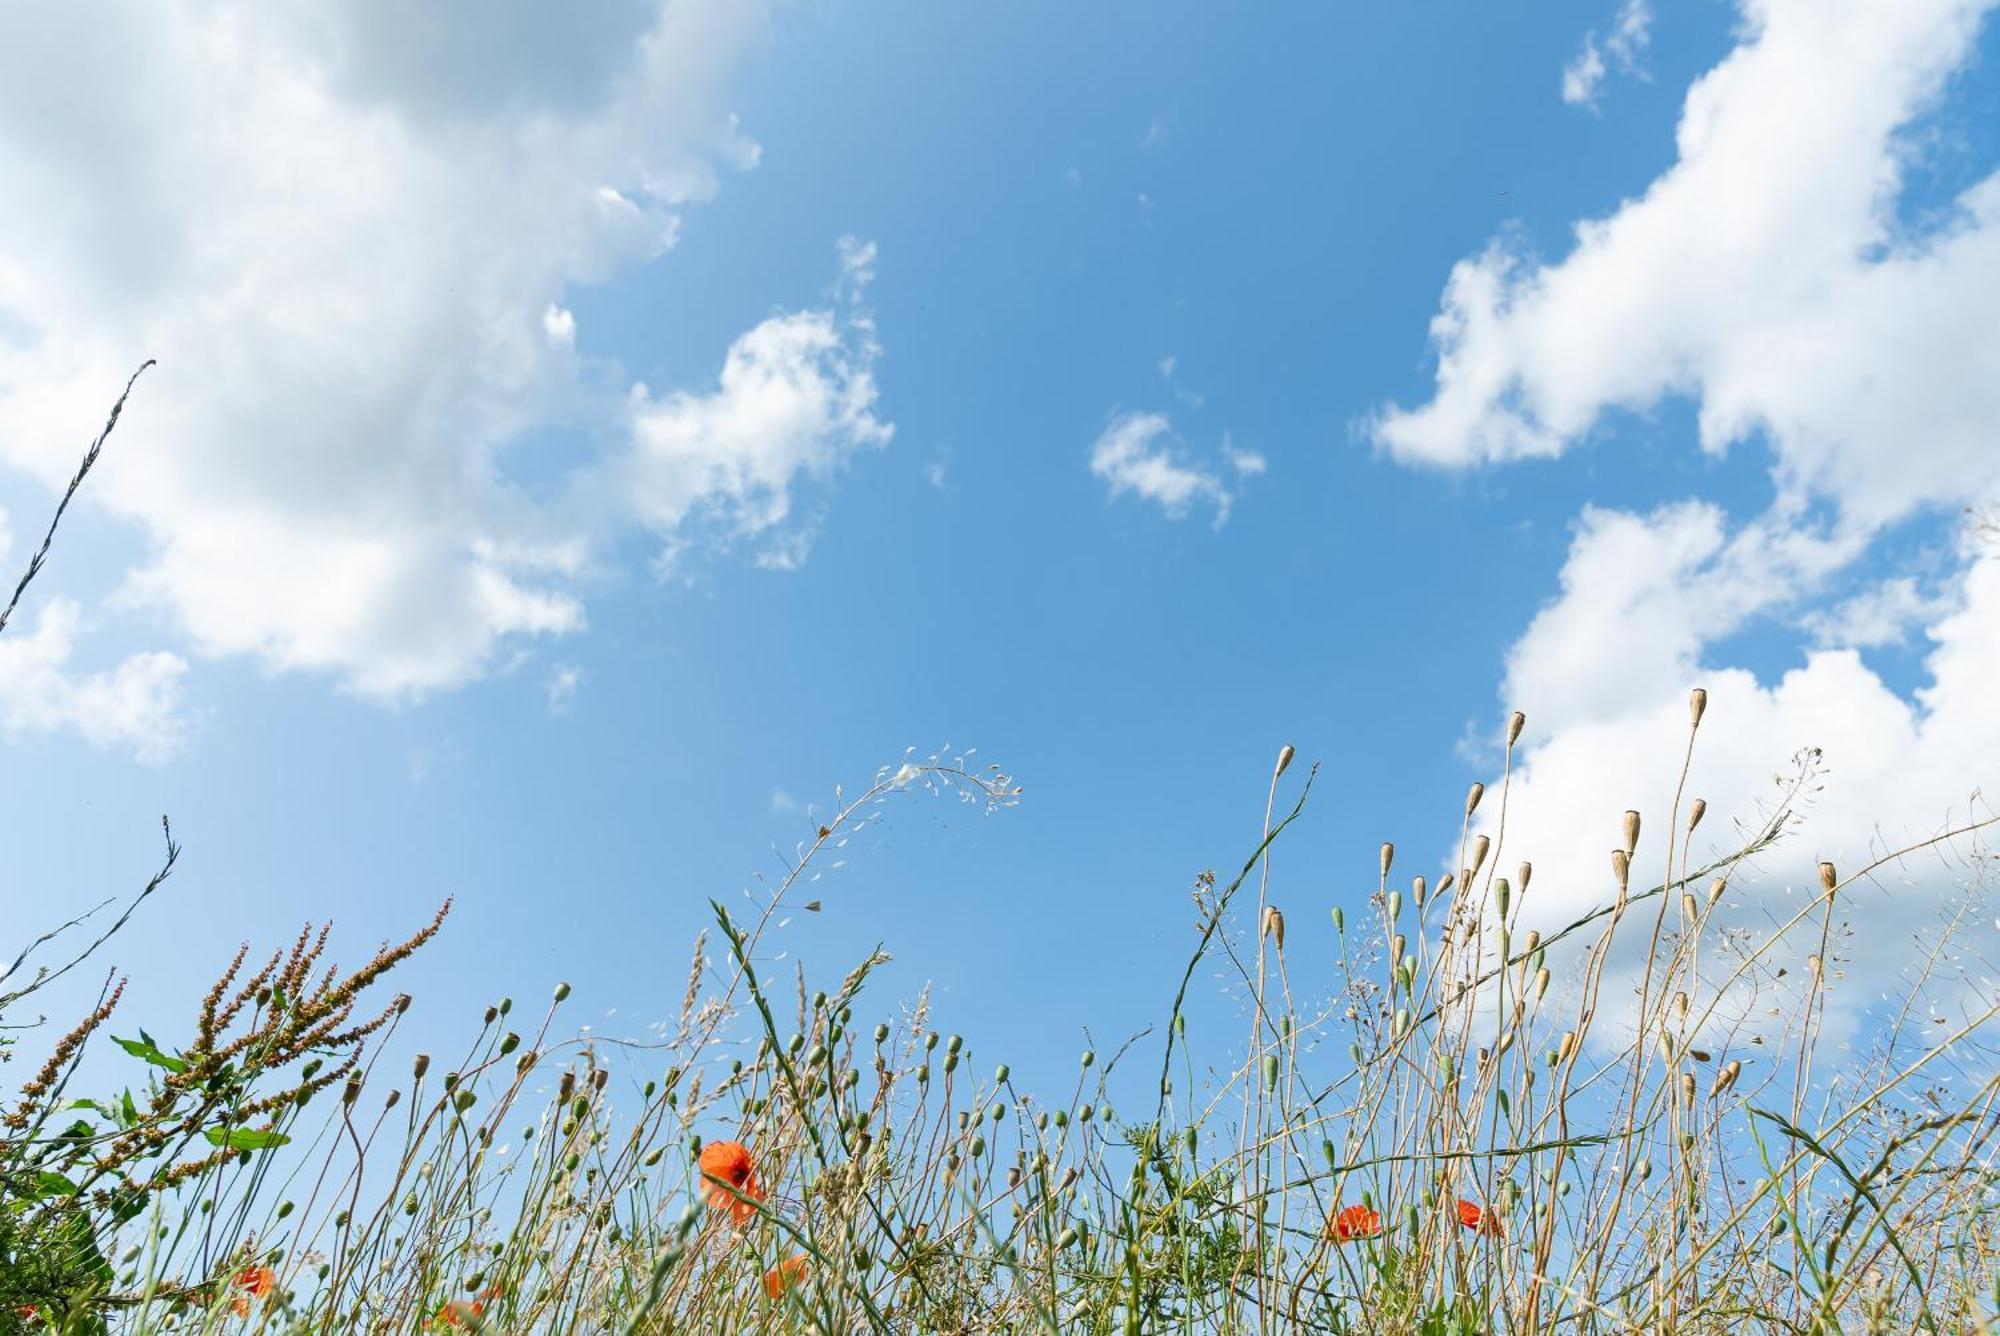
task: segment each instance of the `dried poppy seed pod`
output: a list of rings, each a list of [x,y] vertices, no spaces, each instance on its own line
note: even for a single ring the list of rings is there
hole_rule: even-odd
[[[1699,825],[1707,809],[1706,799],[1696,798],[1692,803],[1687,823],[1687,829],[1690,833]]]
[[[1677,991],[1673,997],[1672,1010],[1676,1024],[1684,1024],[1690,1012],[1690,1001],[1686,991]]]
[[[1476,875],[1483,865],[1491,846],[1490,838],[1481,834],[1474,842],[1471,865],[1464,880],[1469,882],[1472,876]]]
[[[1284,945],[1284,918],[1282,912],[1274,906],[1265,906],[1261,934],[1272,939],[1278,950],[1282,952]]]
[[[1682,896],[1682,910],[1685,921],[1692,922],[1698,918],[1700,911],[1698,903],[1691,893],[1684,892]]]
[[[1575,1031],[1566,1031],[1561,1038],[1556,1055],[1556,1064],[1559,1065],[1569,1060],[1575,1051],[1577,1042],[1577,1037]]]
[[[1540,947],[1541,937],[1538,931],[1530,930],[1525,938],[1523,945],[1523,957],[1530,956]]]
[[[1836,888],[1838,880],[1834,863],[1823,861],[1818,864],[1818,870],[1820,883],[1825,893],[1830,896]]]
[[[1435,894],[1441,895],[1447,893],[1455,883],[1455,878],[1454,874],[1447,872],[1435,889]]]
[[[1708,904],[1712,909],[1719,901],[1726,889],[1726,881],[1721,878],[1717,878],[1712,881],[1708,894]]]
[[[1534,982],[1534,992],[1535,1000],[1539,1003],[1544,997],[1552,980],[1550,972],[1546,967],[1542,967],[1537,970]]]
[[[1705,688],[1697,687],[1691,690],[1690,701],[1690,710],[1691,726],[1698,727],[1705,712],[1707,701],[1707,693]]]
[[[1638,811],[1628,809],[1622,816],[1622,831],[1625,852],[1629,858],[1635,853],[1640,833],[1641,817]]]
[[[1405,935],[1397,934],[1391,938],[1390,949],[1392,969],[1400,968],[1407,946]]]
[[[1523,712],[1516,710],[1510,716],[1506,733],[1506,745],[1511,748],[1518,740],[1521,735],[1525,725],[1525,716]]]
[[[414,1060],[413,1069],[414,1079],[421,1081],[427,1072],[431,1061],[429,1054],[420,1052]]]
[[[1291,763],[1295,755],[1295,748],[1290,744],[1285,744],[1279,752],[1274,771],[1274,780],[1282,775]]]
[[[1691,1108],[1696,1092],[1696,1083],[1693,1074],[1684,1072],[1680,1078],[1680,1089],[1683,1107]]]
[[[1732,1060],[1722,1067],[1709,1093],[1711,1099],[1717,1097],[1732,1087],[1740,1074],[1741,1068],[1740,1061]]]
[[[1484,784],[1475,781],[1469,788],[1463,812],[1468,819],[1478,807],[1484,792]]]
[[[1384,841],[1380,849],[1380,874],[1382,878],[1386,879],[1392,865],[1394,854],[1394,843]]]
[[[1621,899],[1629,883],[1630,858],[1626,850],[1619,848],[1611,851],[1611,864],[1621,897]]]
[[[1532,874],[1532,863],[1524,861],[1517,866],[1516,883],[1516,888],[1519,893],[1524,894],[1528,888]]]
[[[1414,903],[1420,911],[1426,902],[1427,894],[1427,882],[1425,877],[1419,875],[1412,878],[1412,897]]]
[[[342,1097],[343,1106],[351,1107],[358,1099],[362,1089],[362,1082],[359,1076],[350,1076],[346,1082]]]

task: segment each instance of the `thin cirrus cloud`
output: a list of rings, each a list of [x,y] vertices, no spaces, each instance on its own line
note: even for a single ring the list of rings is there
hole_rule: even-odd
[[[1106,483],[1110,497],[1133,496],[1158,506],[1170,520],[1184,518],[1198,508],[1212,511],[1216,527],[1224,524],[1237,497],[1240,480],[1265,473],[1268,463],[1261,454],[1225,443],[1220,464],[1202,460],[1178,437],[1168,416],[1153,411],[1116,414],[1093,443],[1089,464],[1091,473]],[[1233,478],[1224,474],[1222,464],[1226,464]]]
[[[1613,73],[1643,76],[1643,57],[1650,42],[1653,13],[1649,0],[1623,0],[1603,36],[1594,29],[1587,33],[1578,51],[1562,72],[1561,93],[1565,104],[1596,108],[1604,82]]]
[[[1948,96],[1948,79],[1970,59],[1988,0],[1898,1],[1744,0],[1739,44],[1688,90],[1677,136],[1678,160],[1636,198],[1577,226],[1570,253],[1544,264],[1500,242],[1454,267],[1431,331],[1439,363],[1427,402],[1383,408],[1366,426],[1380,449],[1409,464],[1458,469],[1575,451],[1612,412],[1642,413],[1671,395],[1697,402],[1700,448],[1715,454],[1755,438],[1769,451],[1776,498],[1765,513],[1737,521],[1702,499],[1635,514],[1591,507],[1579,519],[1557,594],[1510,649],[1502,696],[1530,717],[1508,813],[1508,848],[1537,865],[1525,923],[1547,929],[1603,895],[1620,811],[1632,805],[1663,826],[1687,729],[1687,689],[1698,682],[1711,694],[1691,787],[1715,812],[1697,844],[1729,845],[1729,817],[1753,823],[1794,748],[1820,747],[1826,778],[1793,835],[1762,863],[1757,885],[1773,896],[1816,885],[1811,864],[1824,857],[1851,871],[1882,851],[1993,810],[1974,795],[2000,754],[2000,722],[1987,685],[2000,678],[2000,551],[1973,533],[1958,535],[1940,588],[1918,599],[1909,570],[1881,571],[1883,530],[1910,517],[1990,501],[2000,487],[2000,329],[1989,309],[2000,286],[2000,175],[1987,175],[1958,195],[1935,223],[1906,222],[1911,126]],[[1893,869],[1845,903],[1855,930],[1845,965],[1865,986],[1843,996],[1856,1007],[1912,960],[1913,935],[1933,930],[1964,870],[1933,860]],[[1733,634],[1770,625],[1804,631],[1798,664],[1770,679],[1730,663],[1717,649]],[[1905,697],[1862,661],[1858,651],[1905,636],[1923,627],[1925,686]],[[1839,574],[1864,580],[1863,592],[1828,606],[1829,584]],[[1745,919],[1761,922],[1779,900],[1767,899]]]
[[[521,643],[585,628],[584,582],[618,536],[640,529],[684,550],[684,529],[798,555],[787,531],[797,487],[834,477],[848,456],[886,441],[871,370],[880,352],[861,297],[873,252],[844,242],[840,298],[830,308],[779,313],[735,339],[711,387],[660,394],[581,354],[565,287],[611,280],[671,250],[681,216],[758,158],[728,109],[731,76],[767,28],[762,4],[625,0],[570,18],[520,0],[500,7],[270,4],[52,7],[0,49],[0,405],[0,462],[56,485],[74,465],[73,445],[139,360],[158,356],[91,497],[145,534],[148,554],[124,578],[113,607],[165,615],[200,656],[247,655],[274,669],[317,672],[366,697],[398,701],[474,680]],[[512,483],[507,452],[553,429],[605,444],[547,499]],[[158,758],[183,736],[158,659],[140,657],[107,675],[146,685],[131,711],[134,750]],[[73,678],[74,626],[39,641],[42,684]]]

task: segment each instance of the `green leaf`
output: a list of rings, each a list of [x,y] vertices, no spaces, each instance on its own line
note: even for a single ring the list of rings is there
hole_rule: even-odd
[[[28,1194],[34,1199],[38,1200],[53,1196],[73,1196],[78,1190],[75,1183],[63,1175],[52,1171],[41,1171],[35,1175]]]
[[[141,1039],[131,1040],[113,1037],[115,1043],[132,1055],[154,1066],[176,1073],[186,1072],[188,1065],[184,1060],[165,1053],[159,1049],[145,1032],[141,1031]]]
[[[205,1130],[204,1135],[211,1144],[231,1150],[256,1150],[274,1148],[289,1144],[290,1138],[275,1131],[237,1128],[229,1129],[218,1127]]]

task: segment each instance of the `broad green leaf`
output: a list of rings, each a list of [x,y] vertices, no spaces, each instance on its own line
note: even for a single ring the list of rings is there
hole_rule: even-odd
[[[159,1049],[145,1032],[141,1031],[141,1038],[136,1040],[123,1039],[113,1036],[114,1042],[130,1054],[154,1066],[176,1073],[186,1072],[188,1065],[184,1060],[165,1053]]]
[[[238,1128],[228,1129],[218,1127],[205,1130],[204,1135],[211,1144],[231,1150],[257,1150],[279,1147],[289,1143],[289,1137],[274,1131]]]

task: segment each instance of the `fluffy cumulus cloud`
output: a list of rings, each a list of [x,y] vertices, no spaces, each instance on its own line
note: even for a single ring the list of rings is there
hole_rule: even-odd
[[[1686,735],[1688,689],[1703,684],[1711,698],[1690,788],[1712,807],[1702,840],[1725,848],[1733,820],[1755,823],[1795,752],[1816,746],[1824,772],[1793,835],[1763,859],[1743,914],[1760,923],[1788,893],[1807,894],[1819,858],[1847,867],[1989,809],[1974,791],[1994,779],[2000,732],[1990,684],[2000,678],[2000,550],[1966,535],[1945,577],[1884,568],[1883,531],[1911,517],[1989,500],[2000,487],[2000,327],[1989,311],[2000,284],[2000,175],[1986,175],[1936,211],[1905,198],[1918,126],[1969,57],[1989,0],[1744,0],[1740,44],[1689,89],[1678,130],[1678,161],[1636,198],[1578,227],[1568,254],[1542,262],[1502,243],[1455,266],[1431,332],[1439,355],[1435,391],[1422,405],[1385,408],[1369,425],[1379,446],[1406,462],[1452,468],[1563,454],[1585,444],[1606,415],[1682,395],[1697,402],[1700,447],[1715,453],[1754,438],[1769,450],[1775,498],[1765,513],[1737,519],[1699,500],[1636,515],[1590,508],[1579,519],[1559,591],[1511,649],[1502,698],[1529,714],[1508,815],[1507,846],[1536,865],[1530,920],[1543,928],[1607,894],[1620,813],[1630,805],[1651,818],[1653,869]],[[1912,936],[1929,931],[1965,870],[1934,859],[1898,869],[1848,902],[1856,932],[1842,966],[1863,983],[1844,994],[1856,1006],[1912,959]],[[1797,667],[1765,678],[1730,662],[1731,636],[1799,631]],[[1858,651],[1904,640],[1924,634],[1924,686],[1899,695]],[[1835,575],[1868,577],[1862,593],[1829,605]]]
[[[1262,454],[1238,448],[1225,440],[1220,464],[1199,460],[1175,432],[1168,416],[1147,411],[1117,414],[1095,440],[1090,457],[1090,471],[1107,484],[1111,497],[1131,495],[1158,505],[1170,519],[1184,518],[1198,507],[1212,510],[1217,527],[1226,521],[1237,496],[1233,481],[1263,474],[1268,466]],[[1233,477],[1225,476],[1221,464],[1226,464]]]
[[[873,413],[875,340],[859,301],[866,248],[848,250],[845,297],[832,308],[775,316],[719,352],[720,384],[702,392],[655,393],[583,354],[565,290],[618,277],[671,249],[681,215],[758,156],[728,110],[731,75],[765,30],[763,6],[738,0],[613,0],[579,15],[517,0],[502,4],[163,3],[148,6],[64,5],[9,19],[0,56],[0,378],[0,462],[56,485],[122,379],[143,357],[158,357],[90,497],[143,531],[150,553],[124,583],[122,604],[166,615],[195,651],[325,673],[355,692],[398,700],[475,678],[514,640],[570,634],[586,624],[580,582],[619,533],[649,528],[667,544],[697,511],[777,544],[795,484],[831,475],[847,455],[887,437]],[[528,491],[511,472],[550,470],[532,455],[562,434],[594,445],[559,486]]]
[[[188,723],[179,695],[186,664],[179,656],[163,652],[135,653],[110,670],[93,673],[75,673],[70,662],[81,627],[81,612],[75,601],[58,598],[44,604],[31,629],[14,622],[0,641],[0,730],[12,739],[72,729],[95,746],[129,751],[145,762],[164,760],[181,748]]]

